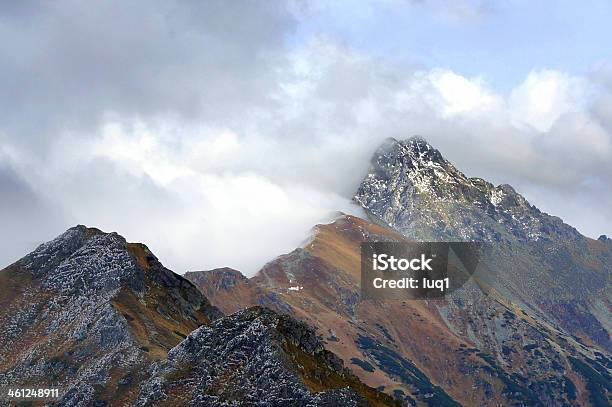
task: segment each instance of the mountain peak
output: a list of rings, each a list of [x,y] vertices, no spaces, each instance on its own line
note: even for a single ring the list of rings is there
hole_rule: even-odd
[[[79,274],[86,271],[86,260],[98,257],[104,252],[115,252],[116,256],[120,257],[121,247],[126,245],[126,240],[116,233],[106,233],[96,228],[90,228],[83,225],[78,225],[70,228],[52,240],[42,244],[29,254],[17,262],[19,266],[31,272],[37,277],[52,280],[59,276],[63,276],[73,281],[80,277],[62,272],[63,268],[73,261],[77,260]],[[65,289],[67,284],[61,284]]]
[[[384,141],[378,149],[373,158],[373,165],[376,161],[380,163],[387,161],[409,163],[415,168],[423,166],[431,165],[431,163],[444,164],[448,163],[444,158],[440,152],[436,149],[421,136],[414,136],[404,140],[398,140],[394,138],[389,138]]]
[[[200,298],[195,287],[185,279],[164,267],[146,245],[139,243],[128,243],[124,237],[115,232],[107,233],[95,228],[78,225],[69,229],[54,239],[41,245],[34,251],[15,263],[11,267],[24,275],[30,275],[35,281],[35,285],[41,289],[58,295],[86,299],[90,302],[107,301],[128,292],[137,297],[152,296],[153,292],[160,288],[167,290],[166,296],[179,298],[184,297],[181,301],[182,305],[189,306],[189,313],[203,313],[206,319],[213,320],[222,314],[208,305],[208,300]],[[193,319],[190,314],[186,318]]]
[[[354,198],[370,214],[411,238],[465,240],[500,240],[507,232],[523,240],[537,240],[559,234],[569,237],[576,237],[578,232],[555,217],[542,213],[509,185],[505,184],[497,186],[481,178],[468,178],[422,137],[416,136],[403,141],[387,139],[373,156],[371,169],[362,182]]]
[[[45,385],[52,383],[66,390],[61,405],[129,405],[123,398],[133,394],[139,383],[137,379],[148,367],[152,361],[161,359],[191,332],[202,324],[208,324],[223,315],[189,281],[165,268],[144,244],[129,243],[117,233],[106,233],[78,224],[0,272],[0,325],[4,328],[0,334],[0,357],[4,371],[0,373],[0,379],[10,377],[11,382]],[[100,378],[96,385],[105,383],[109,390],[104,396],[91,390],[91,377]],[[123,381],[122,387],[131,391],[114,391],[118,379]],[[99,397],[109,397],[108,403],[96,402]]]
[[[440,152],[436,149],[424,138],[418,135],[416,135],[409,138],[399,142],[399,143],[407,148],[420,154],[433,154],[441,156]]]
[[[197,286],[200,286],[206,284],[214,284],[219,289],[227,291],[233,289],[236,285],[248,280],[240,271],[227,267],[222,267],[214,269],[199,271],[192,271],[185,273],[184,277],[189,280]]]
[[[379,203],[381,199],[389,198],[388,193],[396,193],[401,192],[411,195],[427,196],[428,199],[441,200],[455,199],[462,191],[456,187],[469,182],[468,178],[443,157],[441,153],[419,135],[402,141],[388,139],[378,148],[371,161],[371,168],[354,199],[367,209],[371,203]]]
[[[603,234],[599,236],[598,241],[605,243],[612,243],[612,239],[606,235],[604,234]]]
[[[240,271],[227,267],[223,267],[210,270],[192,271],[185,273],[184,277],[200,289],[210,301],[217,304],[222,312],[227,315],[232,314],[241,309],[240,304],[257,305],[253,295],[250,282]]]

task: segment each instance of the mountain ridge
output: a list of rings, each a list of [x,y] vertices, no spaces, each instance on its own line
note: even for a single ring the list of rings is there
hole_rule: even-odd
[[[277,349],[273,354],[259,353],[260,364],[240,370],[237,365],[227,366],[222,377],[214,373],[224,367],[216,353],[237,358],[244,357],[240,350],[229,346],[231,330],[255,332],[265,318],[269,326],[280,319],[273,311],[246,310],[238,317],[227,318],[203,296],[192,283],[164,267],[144,244],[127,242],[122,236],[79,225],[69,229],[0,272],[0,325],[4,327],[0,334],[0,386],[59,387],[61,396],[54,404],[59,406],[112,405],[163,405],[176,406],[196,402],[202,405],[234,405],[238,402],[248,403],[259,394],[266,394],[269,402],[275,405],[284,401],[297,405],[330,405],[336,400],[347,405],[396,405],[390,397],[366,386],[340,366],[339,359],[327,352],[306,327],[295,332],[303,332],[303,341],[288,331],[276,331],[276,339],[293,343],[292,347],[281,349],[272,345],[270,335],[254,336],[265,349]],[[172,364],[169,359],[194,339],[194,332],[206,332],[210,335],[214,337],[226,336],[226,341],[208,344],[208,353],[191,364],[187,361],[171,374],[158,376],[158,366]],[[187,376],[209,368],[216,363],[216,367],[208,372],[217,384],[209,388],[185,387]],[[271,379],[257,383],[257,375],[266,373],[269,368],[286,379],[282,386]],[[300,370],[285,360],[299,356],[310,367]],[[242,387],[240,392],[232,392],[230,383],[250,384]],[[281,317],[285,326],[298,326],[288,317]],[[171,391],[183,387],[185,393]],[[207,393],[210,398],[199,398]]]

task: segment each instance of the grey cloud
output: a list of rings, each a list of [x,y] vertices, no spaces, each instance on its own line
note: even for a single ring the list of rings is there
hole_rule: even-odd
[[[0,168],[0,192],[5,198],[0,219],[10,225],[1,241],[0,263],[7,263],[26,253],[25,246],[12,245],[11,241],[45,240],[78,222],[122,233],[129,239],[144,241],[175,271],[228,265],[252,272],[265,261],[293,248],[308,234],[308,228],[335,210],[352,210],[348,202],[367,169],[371,154],[386,137],[405,138],[420,133],[463,171],[499,183],[511,183],[539,207],[565,219],[590,235],[612,234],[611,153],[581,144],[587,136],[592,140],[612,134],[611,94],[612,74],[602,68],[587,78],[601,90],[582,113],[590,127],[584,128],[575,112],[566,113],[546,134],[538,134],[532,129],[515,127],[505,118],[490,114],[446,117],[441,110],[438,92],[424,79],[430,72],[416,72],[356,53],[325,37],[290,47],[286,45],[299,21],[283,2],[143,2],[12,2],[0,4],[0,88],[0,152],[8,151],[12,161]],[[119,123],[125,130],[120,137],[138,142],[137,123],[144,124],[156,144],[151,152],[139,143],[122,151],[99,151],[108,148],[102,127],[110,122]],[[199,142],[212,140],[226,130],[236,137],[228,153],[195,152]],[[174,181],[156,179],[146,164],[163,173],[168,160],[172,171],[188,170]]]
[[[62,210],[38,195],[7,163],[0,160],[0,224],[2,224],[0,242],[1,247],[0,254],[0,267],[10,264],[45,241],[55,236],[64,226]]]
[[[227,2],[215,0],[206,2],[188,1],[173,3],[160,1],[26,2],[22,5],[4,4],[0,20],[1,86],[4,95],[0,100],[0,124],[4,132],[27,141],[43,144],[46,138],[54,138],[53,132],[68,129],[86,135],[102,120],[113,113],[126,117],[148,117],[158,114],[176,115],[183,120],[214,120],[222,116],[226,123],[254,105],[265,105],[275,83],[272,77],[274,66],[283,55],[280,51],[296,22],[283,3],[277,1],[255,2]]]

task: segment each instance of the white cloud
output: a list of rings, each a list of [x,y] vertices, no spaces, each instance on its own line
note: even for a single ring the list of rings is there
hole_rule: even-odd
[[[418,86],[420,91],[430,92],[430,96],[438,103],[431,107],[438,110],[444,118],[449,118],[458,114],[481,115],[500,111],[503,107],[503,102],[502,98],[489,89],[485,82],[480,78],[470,79],[457,74],[447,69],[436,69],[425,73],[421,79],[425,81],[427,85],[431,85],[433,89],[425,90],[422,85]]]
[[[561,72],[552,70],[531,71],[525,81],[513,90],[509,100],[512,120],[516,124],[520,125],[524,124],[529,125],[541,132],[545,132],[549,130],[556,120],[564,114],[574,111],[580,111],[585,109],[589,92],[588,83],[580,78],[570,76]]]

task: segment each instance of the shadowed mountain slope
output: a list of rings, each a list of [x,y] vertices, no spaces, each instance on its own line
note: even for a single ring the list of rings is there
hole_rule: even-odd
[[[221,311],[228,315],[243,309],[247,305],[257,305],[257,287],[253,286],[248,278],[244,277],[241,272],[230,268],[219,268],[217,269],[209,270],[205,273],[195,272],[188,272],[183,276],[198,287],[209,287],[204,294],[211,296],[210,301],[216,304]]]

